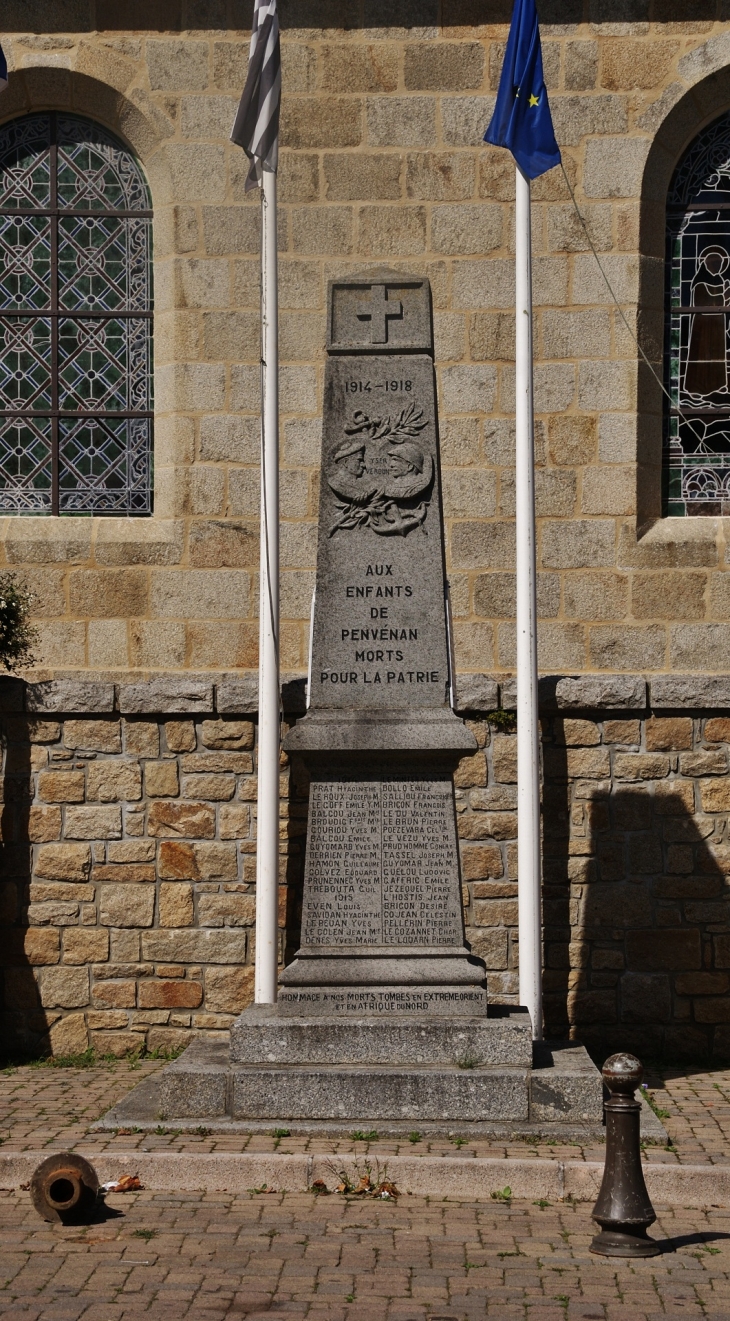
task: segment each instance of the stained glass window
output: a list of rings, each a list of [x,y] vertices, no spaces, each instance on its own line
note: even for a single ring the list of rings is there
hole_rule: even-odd
[[[663,506],[666,515],[730,515],[730,114],[725,113],[697,137],[676,168],[667,199],[667,265],[665,361],[666,387],[672,403],[665,401]]]
[[[152,372],[151,204],[146,181],[133,155],[106,130],[88,120],[60,113],[29,115],[0,127],[0,514],[148,514],[151,510],[152,427]]]

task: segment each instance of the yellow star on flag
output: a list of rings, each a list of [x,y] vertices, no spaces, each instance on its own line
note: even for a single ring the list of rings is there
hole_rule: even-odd
[[[534,94],[531,94],[529,100],[529,107],[537,106],[539,103],[539,98],[534,96]]]

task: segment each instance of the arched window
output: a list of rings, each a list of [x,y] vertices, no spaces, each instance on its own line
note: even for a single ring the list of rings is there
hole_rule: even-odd
[[[19,117],[0,128],[0,514],[147,514],[151,511],[152,366],[151,208],[147,183],[133,155],[106,130],[88,120],[59,112]]]
[[[718,516],[730,513],[730,117],[728,111],[701,132],[679,162],[669,190],[667,206],[667,263],[665,359],[665,381],[671,403],[666,399],[663,465],[665,514]]]

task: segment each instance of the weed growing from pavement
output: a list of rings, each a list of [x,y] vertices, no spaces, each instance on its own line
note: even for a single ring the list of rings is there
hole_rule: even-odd
[[[396,1201],[400,1194],[397,1188],[388,1177],[387,1161],[382,1168],[376,1157],[374,1166],[368,1159],[356,1164],[350,1169],[338,1166],[335,1159],[329,1159],[326,1163],[328,1169],[337,1181],[335,1191],[346,1196],[360,1197],[371,1196],[384,1201]],[[317,1193],[329,1192],[323,1180],[317,1180],[313,1188]]]
[[[373,1130],[368,1131],[356,1130],[350,1133],[351,1141],[357,1141],[374,1142],[379,1140],[379,1135],[377,1131]]]
[[[158,1231],[155,1229],[138,1229],[133,1232],[133,1236],[139,1238],[149,1241],[157,1235]]]
[[[415,1144],[419,1143],[422,1139],[422,1134],[418,1131],[412,1131],[408,1136],[410,1144]]]
[[[649,1091],[646,1085],[642,1084],[642,1091],[643,1095],[651,1109],[658,1119],[663,1120],[670,1117],[670,1111],[659,1107],[652,1092]]]
[[[9,1076],[23,1066],[34,1069],[57,1068],[69,1069],[112,1068],[125,1063],[132,1070],[136,1070],[143,1061],[172,1061],[182,1053],[184,1046],[168,1050],[156,1049],[148,1051],[141,1047],[118,1056],[111,1053],[99,1054],[92,1046],[83,1051],[76,1053],[7,1059],[1,1072]]]
[[[500,1202],[507,1203],[511,1202],[512,1194],[511,1186],[506,1186],[502,1189],[492,1191],[490,1195],[491,1199]]]
[[[455,1060],[457,1067],[464,1070],[470,1070],[478,1067],[481,1063],[481,1058],[469,1050]]]

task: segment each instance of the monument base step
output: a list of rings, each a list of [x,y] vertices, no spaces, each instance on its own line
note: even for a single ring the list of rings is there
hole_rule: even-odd
[[[602,1136],[603,1091],[600,1075],[583,1048],[572,1043],[539,1043],[530,1069],[498,1064],[461,1069],[456,1065],[271,1064],[261,1061],[244,1065],[231,1061],[227,1042],[195,1041],[180,1058],[145,1080],[99,1122],[101,1128],[153,1127],[161,1123],[183,1130],[205,1125],[228,1132],[270,1131],[284,1126],[294,1133],[349,1133],[355,1130],[371,1131],[375,1123],[380,1136],[406,1134],[416,1126],[423,1135],[527,1136],[584,1141]]]
[[[458,1066],[424,1065],[415,1067],[392,1065],[348,1065],[286,1066],[234,1066],[231,1070],[232,1093],[229,1107],[234,1118],[313,1119],[353,1122],[365,1113],[371,1122],[390,1119],[414,1121],[472,1121],[490,1117],[508,1120],[528,1120],[528,1071],[501,1066],[460,1070]]]
[[[232,1065],[394,1065],[448,1065],[468,1069],[496,1065],[530,1068],[532,1063],[532,1036],[529,1012],[507,1006],[489,1006],[488,1015],[450,1020],[438,1017],[399,1016],[338,1018],[314,1016],[285,1017],[273,1006],[251,1006],[233,1023],[230,1033],[230,1058]]]

